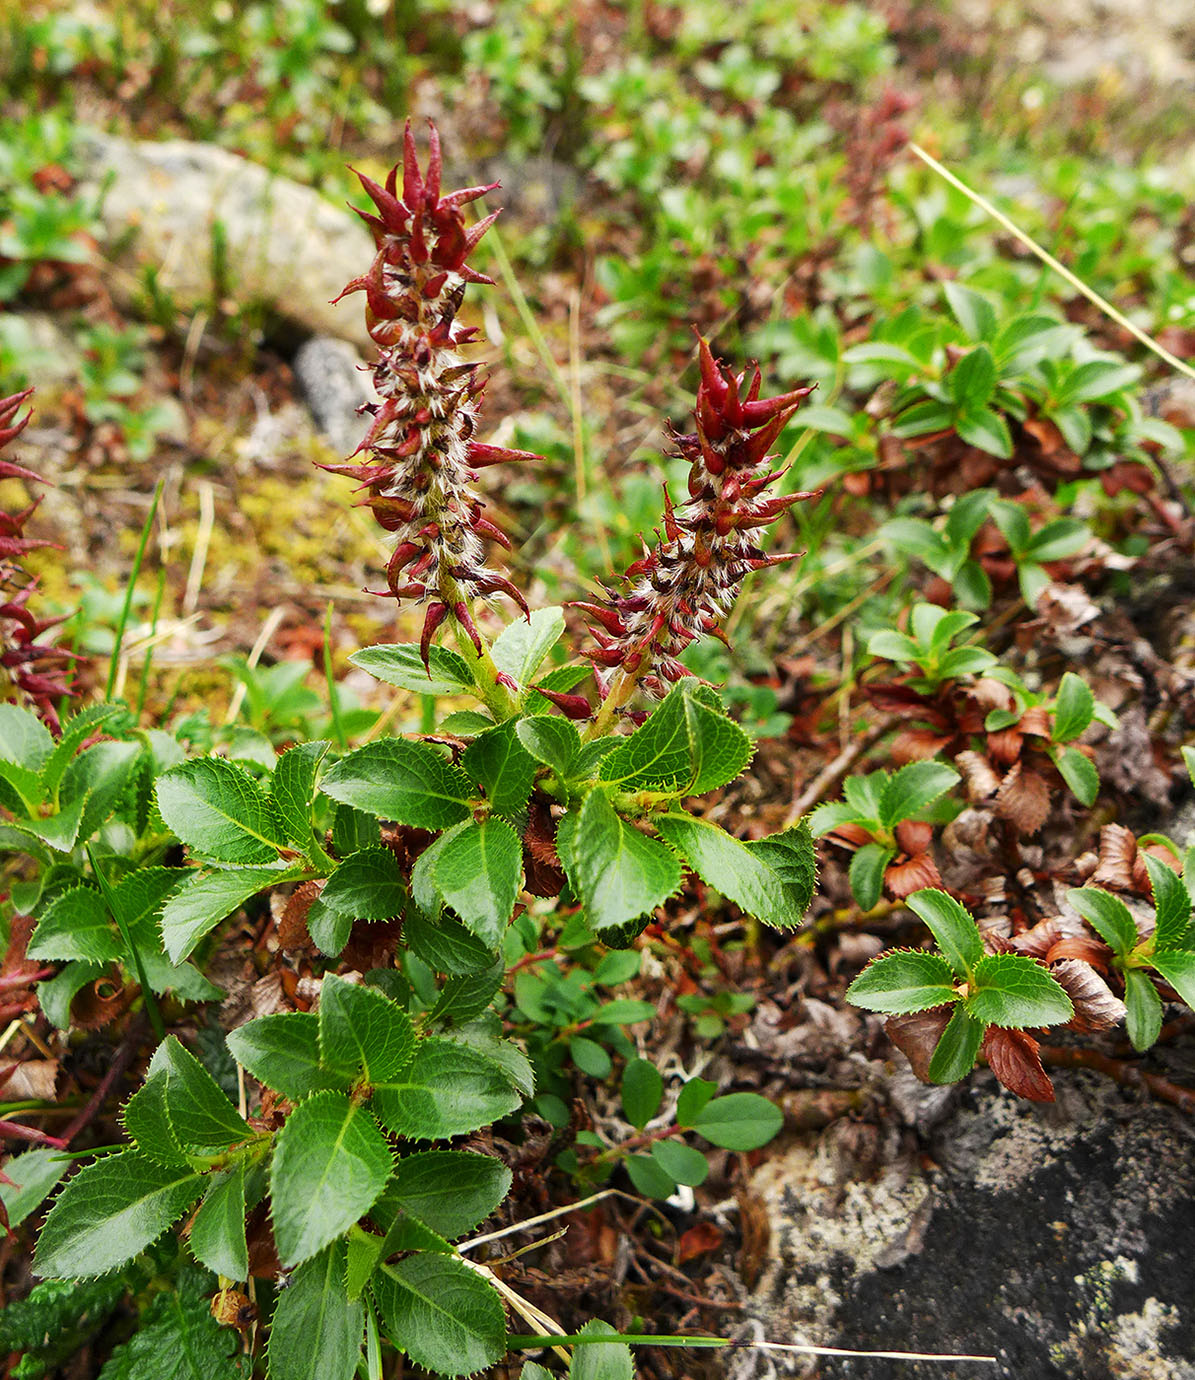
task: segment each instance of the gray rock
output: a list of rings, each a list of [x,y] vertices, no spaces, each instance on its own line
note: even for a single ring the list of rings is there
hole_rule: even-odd
[[[342,456],[347,456],[356,449],[365,433],[368,419],[356,415],[360,405],[374,396],[369,375],[358,352],[345,341],[319,335],[305,342],[295,354],[292,365],[296,380],[319,430]]]
[[[183,141],[137,142],[89,130],[80,139],[78,149],[84,191],[102,196],[102,244],[110,259],[110,287],[126,303],[139,295],[146,269],[155,271],[159,287],[170,293],[183,311],[208,305],[217,291],[230,293],[239,306],[262,305],[300,338],[322,332],[368,347],[359,298],[351,297],[332,307],[330,300],[369,265],[374,250],[368,232],[347,209],[335,207],[315,191],[216,146]],[[223,281],[217,283],[213,260],[216,241],[222,242]]]
[[[922,1143],[892,1123],[860,1138],[859,1127],[838,1122],[819,1138],[803,1137],[760,1167],[751,1186],[771,1209],[773,1253],[752,1303],[762,1334],[772,1339],[860,1349],[996,1355],[998,1363],[901,1363],[901,1380],[1195,1380],[1195,1313],[1189,1249],[1195,1227],[1195,1162],[1190,1119],[1169,1105],[1146,1101],[1093,1074],[1069,1073],[1057,1077],[1058,1102],[1044,1106],[1018,1101],[981,1073]],[[842,1359],[823,1373],[843,1378],[896,1374],[890,1363]],[[761,1357],[755,1374],[819,1375],[818,1362]]]

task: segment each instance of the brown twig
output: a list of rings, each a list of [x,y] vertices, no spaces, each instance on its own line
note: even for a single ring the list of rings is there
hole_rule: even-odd
[[[1135,1062],[1113,1058],[1093,1050],[1042,1045],[1039,1052],[1043,1065],[1062,1068],[1087,1068],[1103,1073],[1125,1087],[1134,1088],[1144,1087],[1154,1096],[1175,1105],[1188,1114],[1195,1114],[1195,1091],[1184,1088],[1159,1075],[1146,1072]]]

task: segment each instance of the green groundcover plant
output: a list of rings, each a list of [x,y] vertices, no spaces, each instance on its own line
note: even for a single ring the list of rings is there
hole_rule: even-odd
[[[763,1098],[692,1079],[681,1091],[674,1124],[642,1132],[660,1110],[663,1082],[624,1034],[653,1010],[643,1002],[598,999],[524,971],[515,994],[546,1036],[514,1042],[505,971],[527,953],[525,897],[564,897],[575,948],[625,949],[692,873],[751,916],[782,929],[798,925],[814,890],[814,846],[804,824],[748,843],[687,809],[686,802],[735,780],[753,748],[712,687],[689,676],[677,654],[719,625],[748,573],[788,559],[763,552],[758,534],[805,494],[771,497],[770,449],[808,389],[764,400],[760,375],[729,372],[702,341],[694,432],[672,438],[691,471],[683,503],[666,496],[663,529],[617,591],[580,607],[596,627],[578,661],[562,657],[563,609],[528,609],[517,588],[485,560],[485,543],[505,541],[474,486],[482,467],[536,458],[478,440],[482,374],[458,352],[476,333],[455,323],[468,284],[489,282],[466,262],[493,217],[467,225],[463,208],[492,187],[442,193],[436,130],[424,170],[408,127],[403,165],[382,186],[362,175],[377,257],[348,290],[365,293],[367,324],[379,348],[364,459],[329,467],[356,478],[375,517],[395,539],[382,595],[423,607],[420,642],[362,648],[355,665],[437,706],[428,732],[347,745],[333,705],[336,740],[299,741],[278,756],[260,734],[242,755],[196,755],[116,702],[83,708],[54,736],[30,708],[0,704],[0,845],[25,859],[11,910],[33,918],[27,958],[47,965],[38,995],[49,1019],[67,1029],[84,1003],[125,998],[141,1005],[159,1040],[143,1083],[122,1108],[127,1141],[83,1165],[57,1194],[38,1239],[26,1330],[65,1314],[60,1281],[80,1281],[101,1316],[150,1274],[176,1280],[177,1290],[144,1313],[141,1332],[112,1358],[105,1377],[191,1374],[160,1358],[191,1350],[212,1380],[250,1373],[203,1304],[205,1269],[229,1298],[253,1275],[278,1281],[269,1315],[268,1371],[275,1380],[376,1375],[382,1338],[424,1369],[455,1377],[491,1367],[507,1353],[506,1310],[494,1275],[455,1245],[501,1206],[511,1187],[510,1169],[460,1138],[519,1118],[553,1049],[568,1047],[577,1065],[610,1070],[610,1051],[626,1059],[621,1096],[639,1140],[621,1148],[578,1138],[580,1181],[599,1181],[623,1163],[639,1191],[662,1198],[705,1177],[706,1159],[683,1135],[737,1151],[759,1147],[779,1130],[780,1113]],[[325,969],[310,1009],[279,1009],[243,1023],[228,1036],[226,1078],[167,1029],[167,1017],[221,995],[202,971],[227,917],[272,895],[283,901],[291,940]],[[66,1168],[49,1144],[13,1163],[9,1222],[32,1213]],[[581,1347],[575,1371],[595,1377],[629,1374],[629,1354],[614,1345]],[[491,641],[477,605],[507,595],[521,610]]]

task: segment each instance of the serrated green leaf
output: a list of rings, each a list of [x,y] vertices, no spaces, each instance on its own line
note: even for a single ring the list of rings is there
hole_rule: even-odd
[[[434,884],[445,902],[453,909],[467,928],[492,949],[499,945],[509,923],[522,880],[522,845],[514,829],[504,821],[492,817],[480,822],[474,821],[448,839],[438,853],[434,865]]]
[[[477,973],[489,967],[494,958],[494,951],[452,916],[442,914],[434,922],[419,909],[412,907],[407,910],[402,936],[412,952],[435,971],[454,976],[462,976]]]
[[[78,842],[88,841],[112,813],[138,770],[143,750],[139,743],[102,741],[82,752],[69,763],[64,773],[59,795],[62,802],[82,799],[83,803],[77,837]]]
[[[653,1156],[642,1154],[630,1154],[624,1159],[624,1164],[633,1186],[638,1193],[645,1197],[657,1200],[664,1200],[676,1193],[677,1183]]]
[[[765,1145],[780,1131],[784,1118],[779,1108],[766,1098],[754,1093],[734,1093],[709,1100],[690,1123],[691,1128],[718,1147],[738,1151],[748,1151]]]
[[[1059,773],[1069,788],[1082,805],[1090,809],[1098,796],[1100,783],[1097,769],[1091,759],[1077,748],[1067,747],[1056,752],[1054,760]]]
[[[442,1038],[464,1045],[480,1054],[501,1069],[513,1087],[527,1100],[535,1095],[535,1076],[530,1060],[513,1042],[500,1036],[501,1025],[495,1017],[492,1026],[483,1018],[463,1026],[442,1031]]]
[[[890,779],[890,774],[882,769],[865,775],[852,775],[847,777],[843,784],[845,800],[856,810],[855,819],[862,823],[880,820],[880,804],[884,790]]]
[[[99,1374],[99,1380],[248,1380],[246,1359],[235,1355],[240,1338],[234,1329],[220,1326],[212,1316],[208,1296],[187,1297],[170,1289],[158,1295],[140,1320],[139,1328],[129,1340],[116,1348]]]
[[[315,1013],[285,1012],[267,1015],[246,1023],[228,1034],[227,1046],[234,1059],[256,1079],[294,1102],[298,1102],[316,1092],[345,1088],[349,1079],[321,1068],[318,1017]]]
[[[659,1109],[663,1093],[663,1079],[656,1066],[644,1058],[634,1058],[627,1062],[621,1081],[621,1096],[624,1115],[636,1129],[642,1131]]]
[[[7,702],[0,702],[0,758],[24,767],[33,772],[39,772],[54,751],[54,741],[48,729],[34,713]]]
[[[281,1261],[287,1266],[298,1264],[316,1254],[368,1212],[386,1185],[394,1166],[393,1151],[371,1115],[339,1093],[323,1091],[302,1102],[288,1118],[277,1137],[270,1178],[274,1235]]]
[[[360,1299],[377,1262],[383,1256],[386,1238],[364,1230],[358,1223],[350,1228],[344,1240],[345,1253],[344,1286],[348,1300],[355,1303]],[[372,1221],[377,1219],[379,1208],[386,1200],[385,1192],[370,1214]],[[335,1243],[329,1249],[337,1248]]]
[[[344,1244],[337,1240],[295,1269],[287,1287],[280,1292],[272,1319],[268,1351],[270,1380],[351,1380],[356,1370],[364,1332],[365,1311],[363,1302],[350,1300],[346,1286],[346,1256]]]
[[[866,1009],[891,1014],[902,1014],[926,1010],[956,1001],[954,970],[943,956],[919,950],[895,950],[873,959],[847,990],[846,1000]]]
[[[515,726],[518,738],[526,750],[535,760],[548,766],[562,779],[567,779],[571,765],[581,750],[581,738],[575,726],[567,719],[558,715],[536,715],[519,720]]]
[[[681,878],[680,862],[664,844],[646,836],[618,816],[605,793],[599,788],[592,790],[583,803],[571,842],[572,870],[590,924],[597,933],[652,912],[679,889]]]
[[[14,1229],[39,1207],[69,1167],[70,1161],[60,1150],[37,1147],[12,1156],[4,1163],[4,1173],[9,1182],[0,1183],[0,1201],[6,1213],[9,1226]]]
[[[498,1292],[461,1260],[437,1253],[422,1252],[379,1268],[370,1285],[383,1319],[388,1340],[418,1365],[447,1376],[468,1375],[496,1364],[506,1352],[505,1316]]]
[[[39,983],[37,987],[38,1000],[45,1015],[58,1029],[67,1030],[70,1024],[70,1008],[74,998],[84,985],[101,977],[105,971],[105,965],[77,961],[68,963],[54,978]]]
[[[802,916],[793,914],[793,900],[784,881],[759,852],[750,849],[716,826],[701,820],[680,815],[664,815],[656,821],[661,836],[674,847],[706,882],[738,905],[748,914],[779,928],[792,927]]]
[[[180,1167],[161,1164],[129,1149],[103,1158],[82,1168],[63,1188],[50,1212],[38,1240],[34,1268],[39,1277],[80,1278],[105,1273],[125,1263],[155,1240],[166,1228],[198,1200],[205,1184],[204,1176]]]
[[[394,1133],[415,1140],[444,1139],[469,1132],[494,1122],[517,1108],[522,1100],[504,1069],[490,1059],[456,1039],[429,1037],[420,1041],[415,1057],[398,1078],[374,1088],[372,1107],[384,1126]]]
[[[623,789],[662,792],[689,792],[697,771],[686,713],[683,687],[677,685],[634,733],[620,741],[601,761],[600,780],[619,784]]]
[[[70,853],[79,838],[87,797],[84,792],[72,800],[55,814],[27,819],[15,818],[8,823],[12,829],[31,836],[58,852]]]
[[[475,738],[463,755],[461,765],[466,774],[482,786],[494,813],[517,817],[525,811],[539,764],[523,744],[517,733],[517,721],[509,720]]]
[[[1175,871],[1164,862],[1148,853],[1143,853],[1145,864],[1150,878],[1156,914],[1156,926],[1154,938],[1155,954],[1189,947],[1187,942],[1192,910],[1191,898],[1182,880]]]
[[[161,930],[165,948],[174,964],[188,958],[202,938],[251,897],[267,887],[294,880],[303,875],[299,869],[261,868],[245,867],[195,875],[167,900],[162,910]]]
[[[143,1085],[129,1100],[123,1109],[122,1120],[126,1132],[142,1153],[162,1164],[178,1166],[190,1166],[191,1160],[180,1144],[171,1124],[167,1102],[168,1073],[164,1068],[149,1075]]]
[[[246,769],[222,758],[201,758],[184,763],[158,778],[156,789],[158,808],[166,824],[179,838],[203,856],[231,864],[262,864],[276,859],[280,849],[286,846],[286,834],[275,807]]]
[[[150,1076],[163,1071],[167,1076],[165,1098],[168,1117],[176,1139],[186,1153],[201,1156],[216,1154],[253,1135],[251,1130],[202,1064],[172,1035],[158,1046],[149,1066]]]
[[[323,777],[319,789],[333,799],[396,823],[434,830],[443,829],[468,817],[474,792],[467,775],[428,744],[402,739],[385,739],[366,744],[336,763]]]
[[[1087,887],[1067,891],[1067,901],[1083,917],[1118,956],[1125,957],[1138,943],[1137,927],[1130,911],[1121,899],[1098,888]]]
[[[447,1240],[459,1238],[490,1216],[505,1199],[512,1184],[511,1170],[493,1156],[466,1151],[439,1150],[412,1153],[400,1159],[395,1176],[387,1190],[387,1197]]]
[[[1074,1008],[1065,991],[1047,971],[1032,958],[1010,953],[985,955],[973,967],[973,990],[965,1002],[968,1012],[983,1023],[1004,1028],[1020,1028],[1053,1025],[1068,1022],[1074,1016]]]
[[[1149,960],[1151,965],[1175,990],[1185,1004],[1195,1010],[1195,953],[1188,950],[1167,950],[1162,952],[1156,952]]]
[[[66,770],[81,744],[109,720],[122,716],[128,721],[128,710],[125,706],[116,704],[99,704],[85,707],[64,723],[57,743],[41,769],[41,776],[46,792],[52,796],[58,791]]]
[[[465,1023],[480,1015],[489,1008],[504,979],[506,967],[500,958],[495,958],[488,969],[470,974],[450,977],[441,990],[440,995],[427,1017],[427,1024],[431,1027]]]
[[[958,1004],[931,1057],[928,1069],[929,1081],[938,1084],[953,1083],[964,1077],[974,1068],[985,1029],[984,1024],[971,1015],[963,1005]]]
[[[695,795],[703,794],[735,780],[750,762],[754,750],[749,736],[721,710],[712,710],[691,695],[685,695],[683,700],[696,775],[689,789]]]
[[[1195,784],[1195,748],[1184,746],[1181,750],[1181,754],[1188,773],[1191,779],[1193,784]]]
[[[958,772],[945,764],[932,761],[920,761],[907,764],[895,772],[882,791],[880,802],[880,818],[883,824],[890,828],[903,821],[911,818],[957,784],[961,778]]]
[[[378,846],[381,842],[381,830],[377,817],[344,804],[336,803],[333,816],[332,845],[335,854],[342,858],[368,847]]]
[[[692,1187],[700,1186],[708,1176],[710,1167],[706,1156],[699,1151],[677,1140],[660,1140],[651,1147],[651,1155],[670,1177],[678,1183]]]
[[[809,818],[810,831],[814,837],[821,837],[832,832],[843,824],[860,822],[859,813],[856,807],[847,800],[825,803],[814,810]]]
[[[450,648],[431,646],[428,650],[428,667],[424,666],[420,648],[414,644],[382,644],[361,649],[349,657],[351,663],[378,679],[417,694],[436,696],[457,695],[473,689],[475,684],[473,673],[464,658]]]
[[[939,889],[921,889],[907,898],[906,905],[927,925],[954,972],[961,977],[970,973],[974,966],[984,955],[982,939],[974,919],[959,903]]]
[[[321,986],[318,1016],[321,1065],[325,1070],[354,1080],[360,1077],[370,1086],[390,1081],[398,1075],[414,1055],[416,1040],[414,1026],[408,1014],[376,989],[348,982],[332,974],[326,974]]]
[[[363,849],[344,858],[332,874],[308,913],[307,922],[310,933],[322,951],[330,955],[338,954],[347,942],[353,923],[359,920],[370,922],[388,920],[403,914],[407,896],[397,858],[390,849],[380,845]]]
[[[1148,1050],[1156,1041],[1162,1028],[1163,1012],[1161,999],[1153,983],[1143,969],[1131,968],[1125,974],[1126,1029],[1133,1047],[1139,1051]]]
[[[20,765],[0,759],[0,782],[11,788],[0,793],[0,803],[12,811],[36,818],[45,795],[44,783],[37,772]]]
[[[860,909],[866,912],[872,910],[881,899],[884,875],[889,864],[895,856],[895,850],[875,842],[860,846],[852,857],[848,873],[850,888]]]
[[[223,1172],[213,1176],[202,1203],[193,1220],[188,1240],[195,1258],[216,1274],[237,1282],[248,1279],[249,1266],[245,1222],[246,1204],[246,1168],[243,1160]]]
[[[634,1380],[634,1366],[630,1347],[622,1343],[612,1342],[607,1344],[578,1346],[574,1351],[570,1369],[570,1380]],[[578,1330],[580,1335],[601,1335],[615,1337],[621,1335],[611,1325],[599,1319],[591,1319]]]
[[[494,662],[498,669],[513,677],[520,686],[528,686],[546,655],[565,632],[564,611],[558,607],[548,607],[531,612],[530,617],[517,619],[505,628],[495,641],[491,649]]]
[[[1052,740],[1058,743],[1070,742],[1081,734],[1093,720],[1095,704],[1093,692],[1080,677],[1068,671],[1063,676],[1053,709]]]
[[[59,961],[76,960],[101,963],[112,961],[120,955],[122,947],[103,897],[93,886],[79,885],[59,894],[44,910],[27,948],[28,958]]]
[[[328,740],[297,744],[282,755],[275,769],[271,784],[271,798],[276,816],[280,820],[286,840],[306,855],[312,854],[314,845],[311,811],[315,790],[315,781],[320,765],[330,746]]]

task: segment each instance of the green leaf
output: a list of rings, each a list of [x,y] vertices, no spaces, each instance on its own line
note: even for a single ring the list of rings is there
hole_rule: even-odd
[[[307,924],[312,936],[323,952],[333,956],[347,943],[353,923],[359,920],[373,922],[388,920],[402,914],[408,898],[397,859],[391,850],[382,845],[363,849],[345,858],[332,874],[308,913]]]
[[[781,1129],[783,1118],[780,1108],[766,1098],[754,1093],[735,1093],[711,1099],[691,1121],[691,1128],[719,1147],[736,1151],[752,1150],[767,1144]]]
[[[509,923],[522,880],[522,845],[514,829],[504,821],[492,817],[480,822],[474,821],[452,836],[439,851],[434,864],[434,883],[446,903],[455,911],[467,928],[492,949],[499,945]]]
[[[290,1114],[277,1137],[271,1169],[272,1220],[279,1256],[285,1266],[298,1264],[319,1252],[369,1210],[383,1190],[393,1168],[393,1153],[370,1113],[338,1093],[324,1091],[303,1102]]]
[[[1045,563],[1065,559],[1076,554],[1084,548],[1091,538],[1090,528],[1075,518],[1058,518],[1046,524],[1032,536],[1024,552],[1036,562]]]
[[[883,789],[880,805],[880,822],[889,827],[911,818],[957,784],[961,778],[958,772],[945,764],[932,761],[920,761],[907,764],[895,772]]]
[[[948,281],[942,287],[951,310],[959,324],[971,340],[989,342],[997,336],[997,318],[995,309],[989,300],[978,292],[954,281]]]
[[[57,793],[67,768],[74,757],[80,745],[110,719],[121,716],[128,720],[128,711],[125,706],[116,704],[99,704],[86,707],[64,723],[59,739],[41,770],[41,774],[46,793],[52,797]]]
[[[455,976],[474,974],[488,968],[493,961],[494,952],[452,916],[442,915],[435,921],[428,919],[420,909],[409,907],[404,922],[403,937],[412,952],[435,971]]]
[[[648,1122],[658,1113],[663,1093],[663,1079],[656,1066],[644,1058],[633,1058],[627,1062],[621,1080],[621,1095],[623,1111],[627,1119],[637,1130],[642,1131]]]
[[[332,846],[336,855],[343,858],[366,847],[377,846],[381,844],[381,829],[376,817],[343,804],[336,804],[333,817]]]
[[[246,1169],[243,1160],[222,1173],[213,1176],[202,1203],[194,1218],[188,1239],[195,1258],[216,1274],[235,1281],[247,1280],[249,1268],[245,1221],[246,1205],[245,1179]]]
[[[414,1140],[444,1139],[467,1133],[495,1122],[518,1107],[522,1099],[512,1086],[509,1076],[498,1064],[459,1041],[443,1037],[432,1037],[421,1040],[414,1059],[397,1079],[375,1087],[372,1106],[383,1125],[396,1134]]]
[[[510,720],[480,735],[466,750],[462,758],[462,769],[483,787],[495,813],[517,817],[525,810],[534,780],[539,768],[538,762],[523,745],[517,733],[518,722]]]
[[[691,1128],[695,1120],[717,1091],[717,1083],[699,1078],[692,1078],[685,1083],[678,1096],[676,1112],[677,1125],[686,1128]]]
[[[1192,908],[1191,898],[1182,880],[1170,866],[1148,853],[1143,853],[1145,863],[1151,882],[1156,914],[1156,928],[1154,938],[1155,955],[1171,950],[1186,948]]]
[[[954,971],[945,958],[938,954],[917,950],[895,950],[872,960],[846,991],[847,1000],[868,1010],[897,1014],[922,1011],[957,1000]]]
[[[699,1151],[676,1140],[660,1140],[651,1147],[651,1155],[670,1177],[678,1183],[693,1187],[700,1186],[708,1176],[710,1167],[706,1156]]]
[[[115,1349],[99,1375],[99,1380],[249,1380],[245,1360],[234,1355],[240,1339],[234,1329],[220,1326],[212,1316],[208,1296],[188,1297],[180,1292],[169,1290],[159,1293],[140,1320],[135,1335]]]
[[[218,1154],[252,1135],[252,1131],[201,1063],[173,1036],[168,1036],[157,1049],[149,1066],[150,1076],[163,1071],[167,1076],[165,1098],[167,1114],[175,1137],[185,1153],[198,1156]]]
[[[205,857],[232,864],[257,864],[273,861],[287,842],[285,829],[274,805],[247,770],[222,758],[204,758],[186,762],[159,777],[156,788],[158,808],[166,824],[180,839]]]
[[[171,1124],[166,1098],[168,1079],[167,1070],[160,1070],[147,1077],[142,1087],[129,1100],[122,1111],[122,1120],[126,1132],[142,1153],[163,1164],[179,1166],[191,1166],[191,1160],[180,1144]]]
[[[652,1155],[630,1154],[624,1160],[625,1167],[636,1191],[645,1197],[658,1200],[670,1198],[676,1191],[677,1183]]]
[[[871,636],[866,647],[871,656],[897,661],[906,661],[913,662],[919,659],[920,651],[916,643],[904,633],[891,629],[882,629]]]
[[[686,711],[683,687],[677,685],[640,727],[618,744],[601,762],[600,780],[617,783],[625,790],[645,790],[657,792],[688,792],[697,772]]]
[[[433,830],[443,829],[469,816],[474,792],[467,776],[428,744],[400,739],[385,739],[366,744],[338,762],[322,778],[320,789],[333,799],[393,822]]]
[[[511,1085],[526,1099],[535,1095],[535,1075],[530,1061],[520,1048],[511,1041],[500,1037],[501,1024],[496,1017],[491,1021],[480,1019],[460,1027],[443,1031],[444,1040],[463,1045],[481,1055],[502,1070]]]
[[[11,1156],[4,1165],[4,1172],[9,1182],[0,1184],[0,1201],[6,1213],[9,1226],[14,1229],[38,1208],[69,1167],[70,1161],[60,1150],[39,1147]]]
[[[121,953],[121,945],[103,897],[99,891],[89,885],[79,885],[60,893],[44,910],[27,948],[28,958],[58,961],[75,960],[103,963],[116,959]]]
[[[476,710],[458,710],[448,715],[439,722],[439,732],[449,734],[464,738],[471,738],[494,727],[494,720],[486,713]]]
[[[498,669],[513,677],[522,686],[528,686],[546,655],[565,632],[564,611],[558,607],[549,607],[533,611],[529,618],[517,620],[506,627],[495,641],[492,648],[493,660]]]
[[[954,972],[960,977],[969,974],[976,964],[984,955],[983,943],[976,923],[969,913],[956,901],[939,889],[921,889],[907,898],[906,905],[927,925]]]
[[[634,1380],[634,1370],[631,1348],[625,1344],[612,1342],[608,1344],[579,1346],[574,1351],[569,1373],[572,1380]],[[616,1329],[607,1323],[598,1319],[592,1319],[579,1328],[579,1336],[599,1335],[615,1337],[620,1335]]]
[[[38,1000],[46,1017],[59,1029],[66,1030],[70,1024],[70,1007],[75,997],[84,985],[103,976],[106,968],[101,964],[76,961],[68,963],[54,978],[39,983],[37,989]]]
[[[567,719],[558,715],[536,715],[517,721],[515,728],[520,742],[536,761],[547,765],[562,779],[567,779],[570,767],[581,750],[581,738],[575,726]]]
[[[370,1284],[384,1321],[387,1338],[416,1364],[439,1374],[451,1376],[468,1375],[496,1364],[506,1352],[505,1316],[502,1303],[496,1291],[459,1258],[423,1251],[379,1268]]]
[[[1150,965],[1172,986],[1186,1005],[1195,1010],[1195,953],[1187,950],[1167,950],[1162,952],[1156,952],[1149,960]]]
[[[142,759],[141,744],[106,741],[96,744],[73,759],[65,771],[59,797],[63,802],[82,799],[83,804],[77,836],[79,842],[87,841],[111,815],[129,786]]]
[[[983,1023],[972,1016],[963,1005],[958,1004],[931,1057],[928,1069],[929,1080],[936,1084],[950,1084],[966,1076],[974,1067],[985,1029]]]
[[[0,759],[0,781],[11,787],[11,791],[0,791],[0,804],[16,813],[37,817],[46,792],[41,778],[37,772],[17,764]]]
[[[1161,999],[1153,983],[1143,969],[1129,968],[1125,974],[1126,1028],[1133,1047],[1139,1051],[1147,1050],[1155,1043],[1161,1031],[1163,1012]]]
[[[985,1024],[1008,1028],[1026,1028],[1064,1023],[1073,1018],[1074,1010],[1070,998],[1054,978],[1031,957],[1009,953],[985,955],[975,964],[973,972],[973,990],[966,1000],[966,1008],[971,1015]]]
[[[125,1263],[147,1246],[199,1199],[206,1181],[202,1175],[180,1167],[161,1164],[129,1149],[103,1158],[82,1168],[64,1187],[47,1218],[37,1244],[34,1268],[39,1277],[81,1278],[104,1273]]]
[[[1056,394],[1059,405],[1069,406],[1105,398],[1135,384],[1141,376],[1141,368],[1121,360],[1091,360],[1076,367],[1066,378]]]
[[[718,788],[736,779],[748,765],[753,754],[753,746],[747,734],[721,710],[715,711],[687,693],[683,700],[696,775],[689,789],[692,794],[699,795]]]
[[[271,800],[287,841],[306,855],[311,856],[314,842],[311,809],[314,796],[316,774],[331,744],[327,740],[297,744],[282,755],[274,772],[271,784]]]
[[[294,1102],[298,1102],[316,1092],[344,1088],[348,1080],[321,1068],[319,1044],[319,1019],[315,1013],[286,1012],[267,1015],[248,1022],[228,1034],[227,1041],[229,1052],[252,1076]]]
[[[955,418],[955,427],[961,439],[983,451],[1003,459],[1011,458],[1013,451],[1012,440],[1007,423],[1002,415],[988,407],[978,406],[962,412]]]
[[[1054,755],[1055,764],[1064,781],[1081,804],[1088,808],[1093,805],[1098,795],[1100,782],[1097,769],[1091,759],[1077,748],[1066,747]]]
[[[592,928],[598,932],[650,913],[679,890],[681,867],[673,853],[659,841],[648,837],[618,816],[603,790],[594,788],[584,800],[571,844],[577,887]]]
[[[895,856],[895,850],[874,842],[859,847],[852,857],[848,873],[851,890],[862,911],[870,911],[877,905],[882,895],[883,879],[888,866]]]
[[[70,853],[79,837],[87,798],[86,793],[82,793],[67,804],[56,814],[28,819],[14,818],[10,823],[10,828],[33,836],[57,852]]]
[[[414,1027],[409,1015],[375,988],[348,982],[332,974],[326,974],[321,985],[318,1016],[321,1063],[327,1071],[355,1080],[360,1077],[370,1086],[390,1081],[398,1075],[414,1055],[416,1040]]]
[[[428,668],[424,666],[420,648],[414,644],[382,644],[362,649],[348,657],[351,663],[380,680],[418,694],[436,696],[458,695],[474,689],[475,681],[472,671],[463,657],[449,648],[431,646],[428,650]]]
[[[1119,957],[1125,957],[1138,943],[1137,927],[1130,911],[1122,900],[1098,888],[1087,887],[1080,889],[1072,889],[1067,892],[1067,900]]]
[[[1070,329],[1067,324],[1045,315],[1027,314],[1010,319],[998,332],[993,343],[993,349],[998,367],[1004,376],[1021,374],[1058,344]]]
[[[986,345],[980,345],[962,357],[948,375],[946,380],[955,404],[969,415],[982,410],[994,393],[997,380],[996,368],[991,352]]]
[[[1195,747],[1184,747],[1181,750],[1182,757],[1187,770],[1193,784],[1195,784]]]
[[[434,1231],[450,1241],[459,1238],[490,1216],[505,1199],[512,1185],[512,1173],[502,1162],[490,1155],[454,1150],[438,1150],[410,1154],[400,1159],[396,1174],[387,1191],[387,1196]]]
[[[817,807],[809,817],[809,826],[813,837],[821,837],[833,831],[845,823],[863,822],[859,811],[851,802],[843,800],[826,803]]]
[[[583,1073],[593,1078],[605,1079],[609,1074],[613,1065],[610,1056],[602,1045],[583,1036],[573,1035],[568,1042],[569,1054],[576,1067]]]
[[[654,1018],[656,1010],[652,1003],[633,999],[619,998],[605,1003],[589,1016],[594,1025],[631,1024]]]
[[[175,964],[190,956],[201,939],[247,900],[268,887],[297,879],[302,875],[301,869],[257,868],[236,868],[194,876],[168,899],[162,911],[162,936],[166,951]]]
[[[936,678],[940,681],[960,678],[965,675],[982,674],[998,663],[993,654],[981,648],[965,646],[952,649],[944,653],[939,660]]]
[[[346,1287],[346,1253],[344,1244],[337,1240],[295,1270],[286,1289],[280,1291],[271,1322],[268,1350],[270,1380],[353,1380],[364,1333],[364,1303],[350,1300]]]
[[[435,1005],[427,1017],[427,1025],[463,1024],[487,1011],[504,980],[505,964],[495,956],[488,969],[470,974],[450,977],[442,989]]]
[[[54,751],[54,741],[48,729],[34,713],[7,702],[0,702],[0,758],[24,767],[33,772],[39,772]]]
[[[715,825],[682,815],[664,815],[657,820],[657,827],[662,837],[677,849],[703,880],[734,902],[747,913],[775,927],[791,927],[799,922],[802,914],[793,911],[793,898],[784,879],[766,860],[767,855],[750,849]]]

